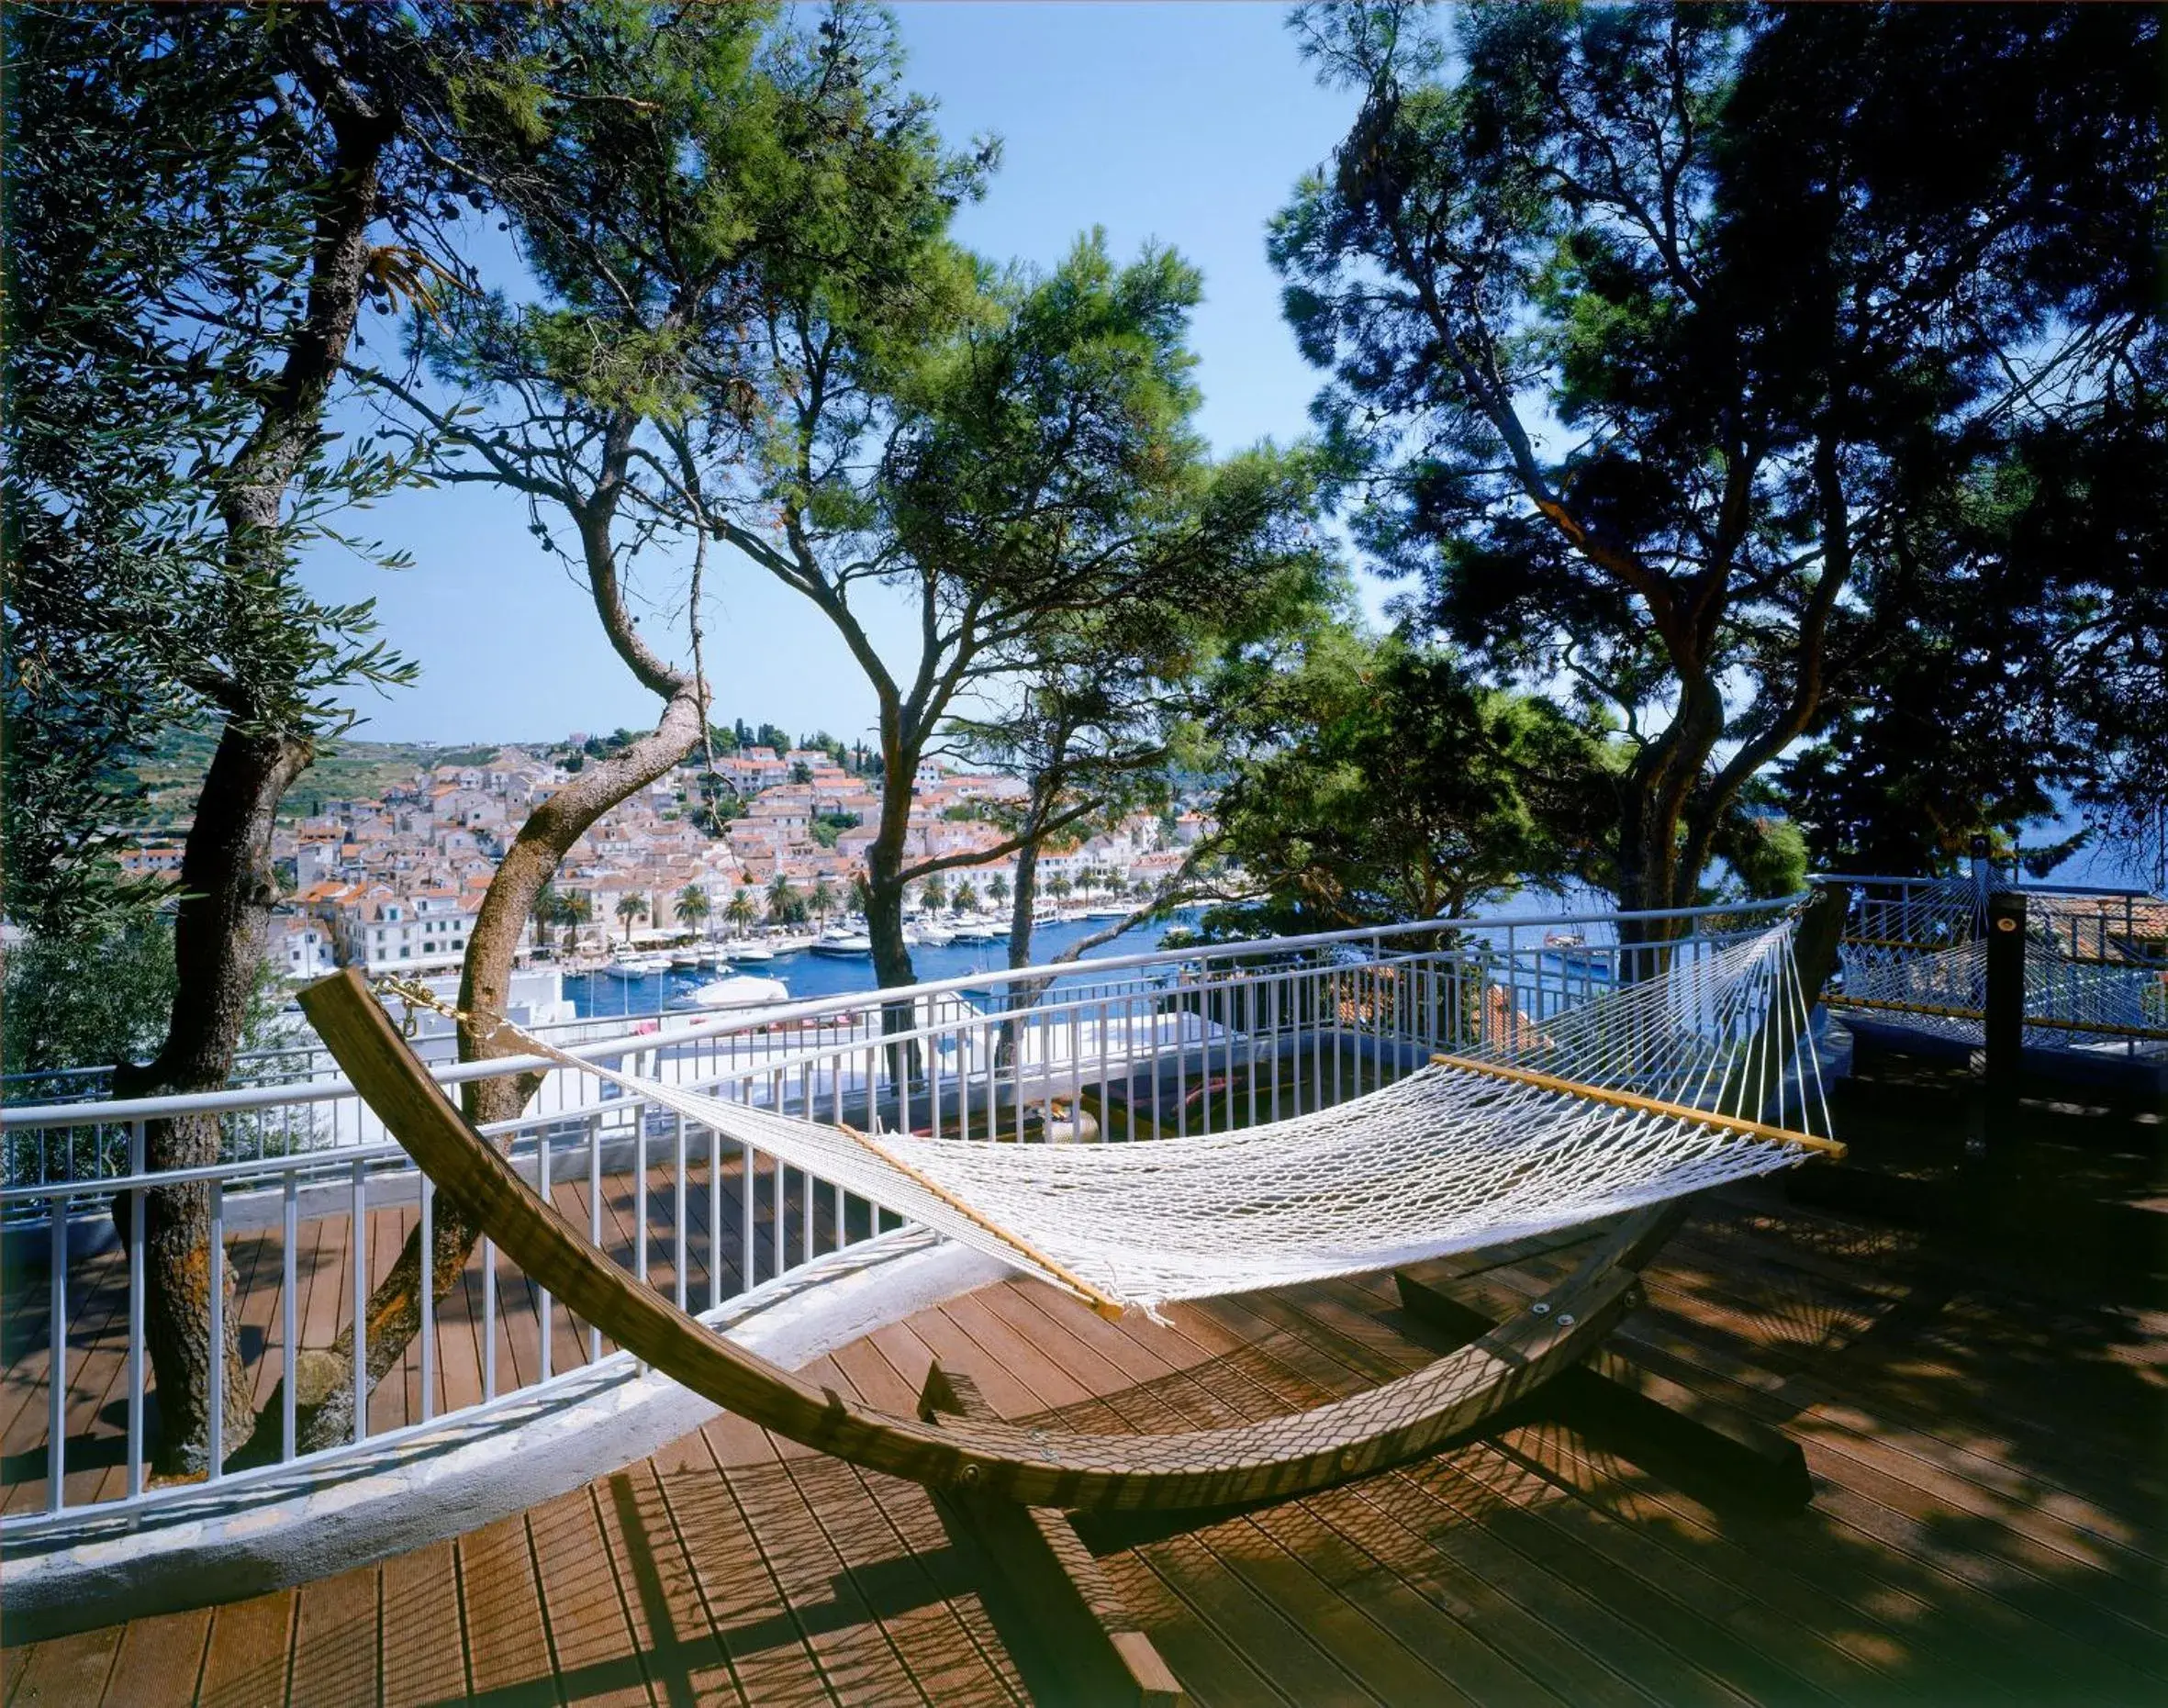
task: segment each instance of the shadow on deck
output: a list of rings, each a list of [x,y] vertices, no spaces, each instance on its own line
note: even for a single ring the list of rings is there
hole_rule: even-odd
[[[2168,1335],[2160,1314],[2107,1290],[2084,1298],[1984,1266],[1976,1246],[1792,1200],[1767,1183],[1707,1201],[1648,1273],[1648,1302],[1622,1331],[1644,1365],[1794,1434],[1816,1481],[1812,1506],[1785,1517],[1683,1492],[1692,1482],[1632,1439],[1542,1411],[1448,1453],[1302,1501],[1183,1527],[1095,1526],[1102,1567],[1198,1702],[2141,1702],[2168,1699],[2162,1428]],[[86,1631],[6,1656],[6,1703],[529,1702],[995,1702],[1058,1698],[1058,1686],[1022,1676],[926,1495],[721,1418],[664,1452],[545,1505],[452,1541],[272,1596]],[[971,1373],[996,1411],[1113,1432],[1147,1432],[1291,1411],[1386,1379],[1432,1356],[1442,1342],[1400,1310],[1389,1276],[1173,1309],[1171,1327],[1108,1323],[1033,1282],[996,1284],[859,1341],[815,1368],[815,1378],[893,1410],[909,1410],[931,1360]]]

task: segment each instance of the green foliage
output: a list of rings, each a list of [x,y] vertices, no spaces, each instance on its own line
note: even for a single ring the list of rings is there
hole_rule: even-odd
[[[1333,374],[1316,407],[1335,449],[1366,475],[1356,529],[1383,564],[1421,584],[1423,614],[1500,682],[1557,681],[1622,725],[1632,746],[1611,843],[1624,899],[1650,906],[1690,900],[1758,776],[1836,706],[1849,719],[1883,688],[1921,705],[1938,649],[1959,655],[1959,680],[1997,702],[1959,765],[1918,787],[1893,786],[1879,811],[1949,798],[1944,817],[1959,820],[1993,720],[2019,721],[2029,673],[1993,669],[2039,605],[1981,606],[1970,637],[1928,625],[1921,659],[1895,664],[1914,638],[1907,618],[1975,597],[1981,555],[1957,542],[1957,513],[2035,437],[2107,441],[2157,466],[2158,14],[2049,7],[1928,14],[1914,7],[1475,6],[1456,11],[1450,45],[1410,7],[1335,4],[1308,9],[1298,23],[1327,78],[1363,92],[1364,108],[1330,169],[1304,180],[1270,236],[1290,318],[1307,357]],[[2034,536],[2072,596],[2106,609],[2140,555],[2115,538],[2102,571],[2070,530]],[[2129,631],[2105,648],[2080,625],[2054,622],[2064,641],[2126,681],[2157,680],[2158,650]],[[1877,765],[1935,768],[1938,743],[1905,737],[1902,714],[1873,751]],[[2141,698],[2110,692],[2131,723],[2145,722]],[[2000,611],[2013,633],[1979,635]]]
[[[278,452],[260,436],[271,410],[291,402],[274,385],[307,312],[314,207],[335,165],[327,102],[287,55],[366,58],[393,37],[414,53],[408,25],[386,14],[382,37],[311,17],[283,30],[222,8],[175,10],[121,6],[8,9],[6,396],[11,439],[4,487],[9,643],[5,676],[7,916],[50,931],[109,916],[145,899],[117,880],[106,827],[129,818],[140,801],[129,770],[171,724],[213,718],[261,732],[318,740],[345,727],[350,689],[404,684],[413,669],[376,640],[371,606],[317,600],[297,576],[296,555],[313,541],[338,541],[390,567],[405,560],[341,532],[342,514],[416,478],[414,453],[311,433],[274,516],[241,516],[235,492]],[[386,182],[386,211],[401,221],[424,218],[406,182]]]
[[[780,925],[801,924],[810,917],[807,900],[795,890],[785,875],[777,873],[770,882],[766,891],[766,915],[769,923]]]
[[[25,935],[0,951],[0,1069],[14,1074],[142,1060],[155,1052],[164,1035],[177,984],[171,916],[156,912],[77,924],[63,935]],[[243,1047],[264,1047],[273,1042],[284,995],[277,967],[267,961],[260,967],[242,1022]]]
[[[140,921],[79,927],[65,936],[34,936],[9,945],[5,954],[4,1008],[0,1008],[0,1058],[10,1074],[138,1060],[152,1055],[163,1036],[175,987],[172,924],[163,917],[153,915]]]
[[[1544,887],[1599,876],[1621,760],[1616,744],[1569,719],[1546,700],[1485,687],[1451,656],[1337,628],[1314,637],[1296,665],[1246,696],[1256,708],[1219,804],[1215,852],[1235,864],[1262,899],[1246,907],[1249,925],[1302,931],[1460,915],[1530,884]]]
[[[810,822],[810,835],[816,843],[826,848],[833,848],[843,832],[858,826],[862,822],[858,814],[839,811],[817,815]]]
[[[1022,608],[996,653],[1014,676],[992,713],[952,719],[948,731],[978,763],[1025,781],[1025,799],[980,812],[1036,847],[1166,800],[1175,767],[1201,761],[1220,662],[1310,623],[1340,592],[1336,564],[1315,525],[1323,468],[1315,455],[1262,447],[1213,464],[1196,432],[1187,323],[1201,285],[1196,273],[1169,252],[1153,250],[1118,268],[1095,232],[1046,278],[1016,277],[996,293],[1003,317],[973,328],[940,367],[941,408],[921,426],[900,492],[899,531],[920,555],[970,566],[958,579]]]

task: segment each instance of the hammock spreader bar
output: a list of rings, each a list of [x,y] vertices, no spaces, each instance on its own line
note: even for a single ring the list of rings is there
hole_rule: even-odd
[[[1590,1086],[1526,1068],[1447,1054],[1434,1054],[1430,1059],[1433,1064],[1601,1103],[1664,1116],[1685,1122],[1732,1132],[1759,1140],[1780,1143],[1821,1153],[1836,1159],[1846,1155],[1846,1145],[1835,1140],[1626,1091]]]

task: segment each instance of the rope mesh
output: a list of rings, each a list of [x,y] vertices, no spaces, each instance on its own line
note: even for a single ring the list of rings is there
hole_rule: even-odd
[[[1843,998],[1887,1007],[1860,1010],[1872,1020],[1977,1046],[1984,1045],[1987,986],[1985,925],[1980,889],[1971,879],[1960,877],[1868,903],[1860,934],[1847,941],[1842,955]],[[2050,916],[2028,918],[2025,945],[2025,1044],[2029,1047],[2069,1048],[2168,1038],[2168,1016],[2160,968],[2103,955],[2079,956],[2065,952]]]
[[[1794,1144],[1707,1126],[1682,1113],[1615,1106],[1568,1090],[1505,1081],[1451,1066],[1428,1066],[1363,1097],[1286,1120],[1206,1134],[1101,1144],[1023,1144],[879,1133],[875,1149],[848,1131],[566,1057],[567,1063],[1072,1292],[1075,1278],[1123,1305],[1144,1306],[1357,1273],[1573,1225],[1795,1164],[1810,1153]],[[1554,1019],[1508,1026],[1504,1041],[1466,1050],[1467,1057],[1536,1070],[1587,1087],[1827,1132],[1827,1114],[1813,1067],[1788,922],[1723,946],[1634,951],[1668,966]]]

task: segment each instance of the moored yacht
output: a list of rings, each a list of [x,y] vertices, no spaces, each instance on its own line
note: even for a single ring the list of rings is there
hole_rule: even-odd
[[[838,927],[823,933],[810,944],[811,953],[817,955],[834,956],[870,956],[873,947],[870,937],[865,932],[845,927]]]
[[[667,1006],[674,1010],[742,1009],[788,1002],[791,996],[786,984],[780,979],[743,975],[732,975],[705,982],[672,999]]]

